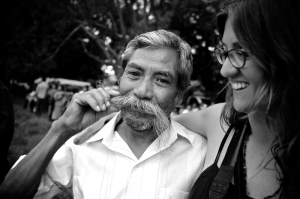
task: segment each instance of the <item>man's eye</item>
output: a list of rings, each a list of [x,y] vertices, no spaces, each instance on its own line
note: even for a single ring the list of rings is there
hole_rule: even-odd
[[[136,71],[127,71],[127,76],[132,79],[136,78],[140,76],[140,73]]]
[[[170,85],[171,84],[170,80],[162,78],[156,78],[156,80],[157,84],[163,87],[166,87]]]

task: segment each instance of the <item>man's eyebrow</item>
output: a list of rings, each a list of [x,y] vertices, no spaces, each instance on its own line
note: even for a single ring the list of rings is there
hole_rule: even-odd
[[[142,67],[137,64],[132,62],[133,63],[129,63],[126,67],[134,68],[138,69],[142,69]]]

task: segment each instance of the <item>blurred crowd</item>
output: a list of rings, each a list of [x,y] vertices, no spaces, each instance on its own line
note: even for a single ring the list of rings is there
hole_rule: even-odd
[[[191,100],[186,103],[186,106],[185,103],[184,103],[175,107],[175,108],[171,114],[172,115],[178,115],[190,112],[201,110],[206,108],[211,104],[204,103],[201,99],[197,97],[191,96]]]
[[[39,116],[43,113],[47,113],[47,115],[50,121],[56,120],[63,114],[69,103],[74,93],[87,91],[93,88],[92,86],[84,86],[75,89],[71,88],[66,85],[62,84],[58,81],[41,78],[36,84],[34,88],[27,95],[23,107],[25,109],[29,108],[29,110]],[[182,102],[182,104],[176,106],[171,115],[178,115],[190,112],[195,111],[201,110],[211,105],[211,101],[206,101],[201,97],[194,94],[196,92],[192,92],[187,94],[187,99]],[[108,87],[118,90],[118,86],[104,81],[103,85],[105,88]]]
[[[82,90],[72,90],[68,89],[66,85],[62,85],[57,81],[46,81],[44,77],[40,82],[38,82],[36,86],[26,97],[25,101],[23,105],[24,109],[30,108],[28,109],[40,117],[42,113],[46,113],[50,121],[53,121],[59,118],[63,114],[69,103],[72,97],[75,92],[84,92],[92,88],[90,86],[86,86],[82,87]]]

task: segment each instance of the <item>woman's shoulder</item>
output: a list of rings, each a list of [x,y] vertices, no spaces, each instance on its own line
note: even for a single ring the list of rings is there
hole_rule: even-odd
[[[221,114],[224,108],[225,104],[226,103],[218,103],[220,104],[216,104],[209,107],[203,111],[201,118],[203,118],[205,122],[205,127],[207,132],[207,136],[208,138],[210,137],[214,139],[211,139],[211,141],[216,140],[220,140],[215,138],[217,137],[223,137],[224,133],[224,132],[227,128],[228,127],[224,124],[225,125],[221,126],[221,122],[223,124],[221,121]]]
[[[214,128],[218,128],[220,125],[220,119],[221,113],[224,107],[224,103],[219,103],[221,104],[216,104],[212,105],[205,109],[193,112],[191,112],[177,116],[173,117],[175,121],[176,121],[190,130],[200,134],[206,137],[207,137],[207,134],[211,132],[209,131],[214,131]]]
[[[214,118],[218,117],[219,120],[220,118],[220,116],[223,109],[224,109],[225,103],[220,103],[212,105],[205,109],[204,108],[202,113],[205,117]],[[200,110],[199,112],[201,112]]]
[[[201,122],[207,127],[209,127],[211,125],[215,125],[216,123],[220,124],[221,113],[222,113],[225,103],[217,103],[219,104],[215,104],[208,107],[207,108],[196,112],[198,117],[197,118],[198,120],[201,119],[200,123]]]

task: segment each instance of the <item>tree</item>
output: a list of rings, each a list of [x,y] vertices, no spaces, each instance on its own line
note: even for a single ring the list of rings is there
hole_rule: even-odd
[[[202,92],[204,92],[209,96],[215,96],[216,92],[222,87],[222,79],[223,79],[219,73],[221,67],[215,61],[213,57],[213,50],[217,40],[216,39],[218,35],[216,35],[216,27],[214,23],[214,18],[217,12],[219,12],[219,1],[185,1],[185,4],[177,8],[176,13],[177,13],[174,17],[170,27],[172,29],[180,30],[179,34],[183,38],[191,45],[193,51],[194,65],[194,71],[192,77],[192,79],[201,81],[202,87]]]
[[[179,4],[180,0],[172,1],[162,0],[158,1],[152,0],[104,0],[100,1],[94,0],[90,0],[86,1],[73,1],[73,5],[74,13],[78,13],[80,14],[73,19],[81,25],[82,29],[88,36],[88,38],[82,38],[81,40],[84,51],[87,55],[103,65],[112,65],[116,71],[121,71],[121,56],[127,43],[135,36],[144,32],[159,29],[168,29],[168,27],[174,14],[175,7]],[[96,49],[96,48],[100,50],[100,54]]]
[[[207,91],[212,91],[219,80],[219,71],[208,67],[212,59],[212,48],[214,41],[213,36],[215,29],[211,22],[213,17],[218,10],[218,1],[209,2],[186,0],[53,0],[49,1],[41,0],[24,1],[16,0],[8,3],[7,10],[4,14],[6,19],[2,25],[6,28],[3,34],[3,44],[0,50],[0,65],[5,68],[11,78],[23,81],[32,81],[40,75],[69,78],[82,80],[95,79],[103,76],[105,67],[111,65],[117,73],[121,73],[121,56],[129,40],[140,33],[158,29],[169,29],[179,34],[193,47],[194,57],[194,72],[192,78],[201,80]]]

